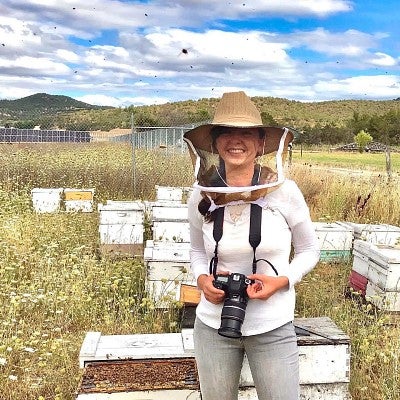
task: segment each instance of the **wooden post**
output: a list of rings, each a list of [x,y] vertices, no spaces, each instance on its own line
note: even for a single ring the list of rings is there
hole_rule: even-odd
[[[387,144],[385,149],[386,165],[386,172],[388,177],[388,181],[391,181],[392,175],[392,168],[391,159],[390,148]]]

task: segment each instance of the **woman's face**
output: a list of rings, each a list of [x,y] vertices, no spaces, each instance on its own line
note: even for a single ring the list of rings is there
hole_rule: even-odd
[[[235,167],[244,166],[242,167],[250,166],[254,167],[254,161],[258,154],[262,153],[263,143],[264,140],[259,137],[259,132],[257,128],[226,128],[226,132],[224,132],[217,137],[215,142],[216,148],[220,156],[224,161],[227,168],[230,166]]]

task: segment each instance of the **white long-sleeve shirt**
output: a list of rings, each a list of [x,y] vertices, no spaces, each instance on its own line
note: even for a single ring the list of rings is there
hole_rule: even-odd
[[[280,187],[263,198],[261,236],[261,241],[256,251],[256,258],[267,260],[274,265],[280,276],[287,276],[289,280],[289,288],[280,290],[267,300],[249,299],[241,332],[245,336],[259,334],[275,329],[294,319],[295,299],[294,285],[315,266],[319,259],[319,246],[314,227],[311,220],[308,207],[300,190],[294,181],[286,180]],[[248,240],[250,220],[250,204],[243,205],[226,205],[224,215],[223,234],[218,246],[218,271],[238,272],[247,276],[252,273],[253,250]],[[209,274],[209,262],[214,255],[215,245],[213,234],[213,222],[205,222],[197,207],[202,197],[199,190],[194,189],[188,203],[191,244],[190,254],[192,271],[196,279],[203,274]],[[208,301],[202,293],[200,302],[196,310],[197,317],[208,326],[218,329],[221,323],[220,319],[223,303],[215,305]],[[275,276],[274,272],[267,262],[260,260],[257,264],[257,273]],[[290,262],[291,247],[293,243],[294,256]]]

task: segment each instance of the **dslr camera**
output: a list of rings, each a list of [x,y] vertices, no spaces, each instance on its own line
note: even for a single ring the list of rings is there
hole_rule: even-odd
[[[217,332],[224,337],[237,338],[242,337],[241,328],[244,320],[246,307],[247,307],[248,297],[246,289],[253,281],[249,279],[244,275],[239,273],[233,273],[229,275],[215,275],[215,278],[213,282],[214,287],[223,290],[225,293],[225,298],[221,314],[221,325]]]

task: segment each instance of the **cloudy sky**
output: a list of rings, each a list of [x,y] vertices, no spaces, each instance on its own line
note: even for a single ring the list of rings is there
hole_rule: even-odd
[[[152,0],[2,0],[0,4],[0,99],[14,99],[40,92],[65,95],[93,104],[117,106],[152,104],[220,96],[225,91],[244,90],[251,96],[270,96],[302,101],[317,101],[339,99],[392,99],[400,97],[400,15],[398,0],[240,0],[180,0],[174,1]]]

